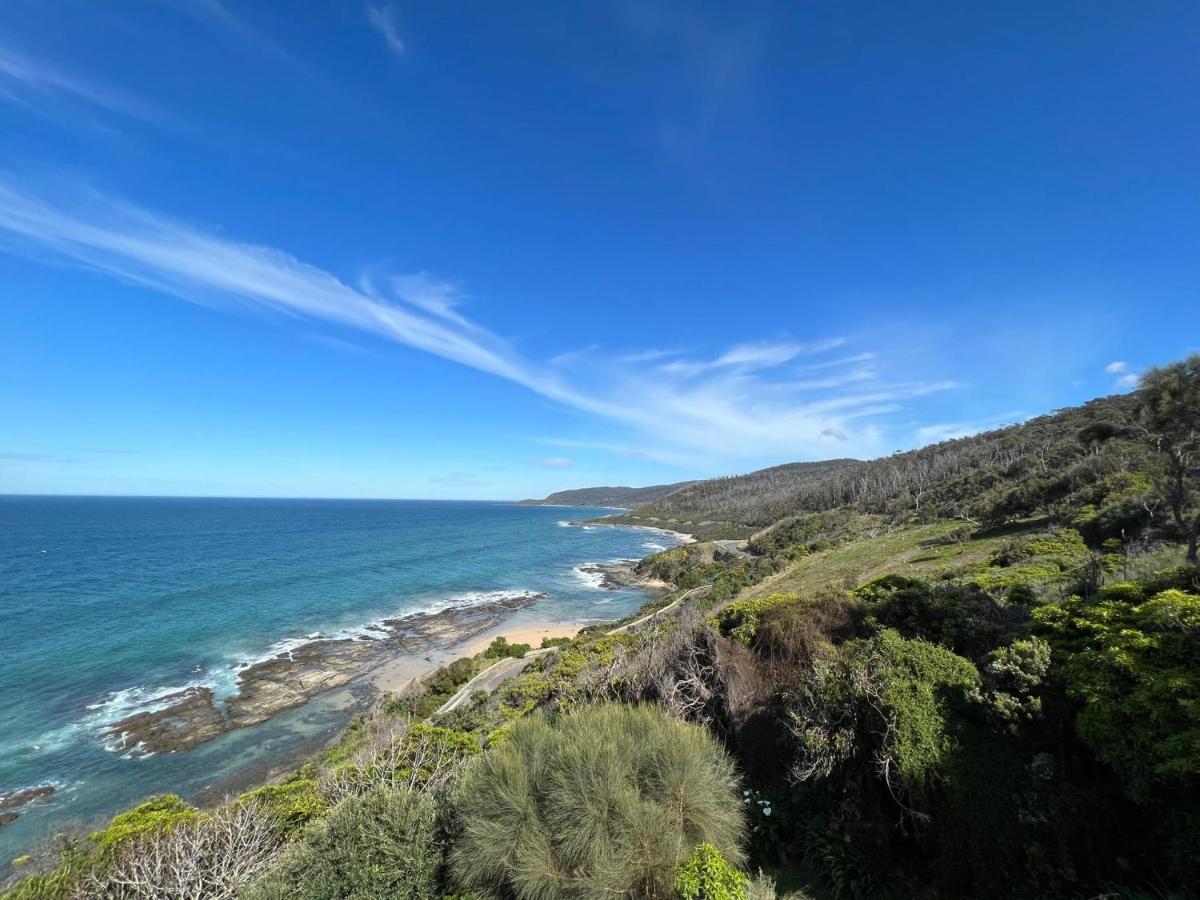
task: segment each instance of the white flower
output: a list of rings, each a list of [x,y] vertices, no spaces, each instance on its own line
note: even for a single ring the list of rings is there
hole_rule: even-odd
[[[771,809],[767,807],[764,811],[764,815],[769,816],[771,815]]]

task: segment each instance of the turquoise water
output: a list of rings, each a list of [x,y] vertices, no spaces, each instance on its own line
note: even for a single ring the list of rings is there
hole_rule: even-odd
[[[53,800],[26,808],[15,823],[0,829],[0,863],[65,822],[97,820],[152,792],[170,790],[191,796],[222,776],[280,754],[340,725],[344,714],[317,701],[255,728],[236,731],[191,751],[132,760],[105,749],[98,732],[140,700],[189,684],[206,683],[221,693],[233,689],[235,666],[277,651],[279,643],[317,633],[330,635],[396,614],[475,601],[496,591],[544,591],[550,596],[512,621],[602,621],[626,615],[646,600],[639,590],[604,591],[576,570],[580,564],[641,556],[672,543],[667,536],[635,529],[567,526],[567,520],[602,515],[600,510],[464,502],[0,497],[0,792],[49,783],[59,788]]]

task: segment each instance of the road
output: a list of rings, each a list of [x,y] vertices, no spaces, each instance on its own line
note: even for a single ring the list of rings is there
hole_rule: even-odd
[[[557,647],[535,649],[528,651],[523,658],[504,658],[489,666],[472,678],[438,709],[436,714],[446,713],[464,705],[476,691],[484,691],[489,694],[511,677],[521,673],[533,660],[542,655],[557,652]],[[701,586],[687,591],[670,604],[634,621],[610,630],[606,634],[613,635],[623,633],[655,619],[673,610],[686,600],[701,591],[707,590],[708,586]]]

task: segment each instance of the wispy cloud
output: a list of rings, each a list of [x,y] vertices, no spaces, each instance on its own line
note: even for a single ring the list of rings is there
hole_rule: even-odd
[[[1027,416],[1019,411],[1009,411],[989,418],[970,422],[940,423],[916,428],[915,435],[917,444],[921,445],[962,438],[1022,421]]]
[[[713,359],[703,361],[679,359],[660,365],[659,370],[673,375],[692,376],[722,369],[749,371],[775,368],[803,354],[817,354],[842,345],[845,338],[836,337],[808,343],[790,341],[745,343],[734,345]]]
[[[520,384],[544,397],[617,429],[606,441],[618,451],[632,451],[675,462],[827,456],[830,437],[844,441],[846,452],[866,456],[887,450],[877,419],[917,398],[958,387],[954,381],[881,380],[864,353],[846,371],[800,380],[790,370],[798,357],[816,357],[843,344],[843,339],[741,343],[697,360],[676,354],[668,365],[655,358],[640,362],[597,354],[560,367],[526,357],[505,340],[461,313],[461,294],[454,286],[426,274],[370,278],[355,286],[277,249],[231,240],[88,189],[46,197],[0,176],[0,228],[10,249],[34,258],[71,264],[207,305],[233,309],[256,309],[305,321],[318,321],[412,347]]]
[[[400,36],[396,20],[395,7],[391,4],[380,4],[368,3],[366,8],[367,18],[372,28],[382,36],[390,52],[396,56],[402,56],[405,50],[404,42]]]
[[[566,468],[571,466],[575,463],[572,459],[564,457],[547,457],[535,461],[537,465],[548,468]]]
[[[1131,390],[1138,386],[1140,379],[1140,375],[1133,373],[1127,373],[1116,379],[1114,386],[1120,390]]]
[[[153,105],[131,94],[106,84],[92,76],[66,70],[0,43],[0,98],[48,114],[53,114],[53,105],[64,101],[84,104],[112,113],[146,122],[162,121],[163,116]]]
[[[173,0],[175,6],[187,14],[198,20],[215,32],[231,36],[247,45],[285,62],[299,70],[307,72],[307,67],[285,49],[248,21],[234,13],[218,0]]]
[[[1124,361],[1114,361],[1105,366],[1105,372],[1111,374],[1128,373],[1128,364]]]

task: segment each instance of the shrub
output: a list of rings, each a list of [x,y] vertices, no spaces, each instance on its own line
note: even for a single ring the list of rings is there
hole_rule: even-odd
[[[935,644],[905,639],[893,630],[885,630],[872,639],[847,642],[836,658],[818,666],[786,698],[792,733],[797,741],[798,756],[792,770],[797,782],[827,777],[853,759],[868,755],[873,768],[895,794],[917,792],[936,778],[940,766],[954,742],[950,705],[976,691],[980,677],[970,662]]]
[[[110,851],[130,840],[148,833],[169,831],[183,823],[193,820],[199,815],[198,811],[173,794],[165,794],[151,797],[139,805],[114,817],[105,828],[92,833],[89,838],[104,851]]]
[[[280,853],[282,844],[276,829],[274,816],[255,803],[242,803],[224,807],[204,816],[194,815],[174,823],[169,830],[143,829],[138,836],[124,841],[106,865],[94,868],[85,876],[75,896],[111,900],[231,900],[238,896],[240,889],[267,867]]]
[[[1035,693],[1041,686],[1050,668],[1051,652],[1049,644],[1039,638],[1035,637],[1027,640],[1019,640],[990,652],[984,661],[982,672],[986,700],[993,716],[1003,728],[1015,732],[1022,722],[1040,717],[1042,710],[1041,697]]]
[[[482,655],[486,658],[497,659],[509,657],[522,658],[531,649],[531,645],[524,643],[510,644],[505,636],[496,637]]]
[[[276,818],[281,833],[289,837],[297,833],[309,822],[323,814],[329,805],[318,791],[316,781],[310,778],[297,777],[279,784],[268,784],[239,796],[239,802],[257,803]]]
[[[697,846],[688,860],[677,867],[675,886],[680,900],[745,900],[750,879],[727,862],[715,846],[706,843]]]
[[[436,811],[432,800],[424,794],[380,787],[364,795],[344,800],[324,819],[311,825],[300,842],[286,852],[280,861],[255,884],[249,895],[252,900],[375,900],[381,898],[424,900],[438,896],[438,871],[442,862],[442,848],[438,835]]]
[[[97,854],[85,852],[78,839],[56,834],[55,839],[58,863],[48,871],[31,874],[19,880],[0,895],[5,900],[61,900],[75,895],[79,884],[99,863]]]
[[[734,864],[741,861],[742,814],[732,763],[714,739],[701,728],[674,721],[650,707],[594,706],[553,722],[543,714],[514,722],[506,741],[479,758],[460,783],[455,803],[461,832],[450,858],[456,881],[464,889],[528,900],[606,895],[671,896],[676,868],[699,843],[711,843]]]
[[[862,602],[835,590],[824,595],[788,603],[777,603],[760,613],[752,645],[756,653],[762,658],[786,663],[790,666],[807,666],[828,651],[832,642],[851,638],[859,628],[862,618]]]
[[[1136,606],[1123,599],[1137,594],[1130,586],[1113,585],[1091,602],[1075,596],[1059,606],[1042,607],[1034,612],[1034,624],[1049,641],[1069,696],[1082,703],[1075,721],[1081,737],[1124,778],[1133,797],[1145,799],[1155,786],[1200,784],[1200,642],[1200,596],[1171,588]]]
[[[729,604],[717,612],[712,623],[723,636],[748,646],[756,635],[761,617],[769,610],[779,605],[798,602],[796,595],[775,594],[765,598],[737,601]]]
[[[430,791],[440,786],[455,775],[463,761],[478,752],[479,748],[473,736],[459,730],[422,723],[389,728],[381,722],[382,729],[371,744],[358,749],[352,763],[339,766],[323,776],[317,788],[328,802],[337,802],[347,797],[359,795],[377,787]]]

